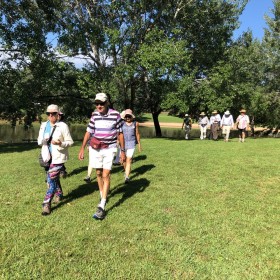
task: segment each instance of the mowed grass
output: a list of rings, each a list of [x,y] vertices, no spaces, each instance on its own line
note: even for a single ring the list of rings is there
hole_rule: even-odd
[[[91,219],[99,199],[96,180],[89,185],[83,181],[87,168],[87,158],[81,163],[77,158],[80,143],[70,149],[71,160],[66,164],[70,176],[62,181],[65,198],[59,206],[55,207],[51,215],[46,217],[41,216],[41,204],[45,193],[44,172],[38,165],[37,160],[39,149],[34,145],[1,145],[0,169],[1,209],[1,279],[280,279],[280,214],[279,139],[249,139],[243,145],[234,138],[230,143],[195,140],[190,141],[166,139],[142,139],[143,152],[135,155],[132,171],[131,181],[128,185],[124,185],[121,167],[114,167],[112,172],[111,189],[107,206],[107,216],[102,222]]]
[[[175,116],[168,115],[168,112],[163,112],[159,115],[158,120],[159,118],[159,122],[172,123],[182,123],[183,121],[183,119]],[[153,122],[152,114],[150,113],[145,113],[139,118],[139,122]]]

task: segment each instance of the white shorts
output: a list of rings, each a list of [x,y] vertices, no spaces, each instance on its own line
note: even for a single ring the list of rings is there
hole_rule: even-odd
[[[102,169],[111,170],[114,157],[115,157],[116,152],[116,148],[108,148],[104,149],[96,150],[91,147],[89,147],[89,163],[90,167],[97,169]]]
[[[125,149],[125,151],[126,157],[131,158],[132,158],[135,150],[135,148],[130,148],[132,149]]]

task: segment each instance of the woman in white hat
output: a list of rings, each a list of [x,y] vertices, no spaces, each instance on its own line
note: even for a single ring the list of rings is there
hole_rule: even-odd
[[[243,142],[245,141],[246,131],[248,128],[250,122],[249,118],[246,114],[246,110],[245,109],[241,109],[240,111],[240,115],[238,117],[236,121],[236,126],[239,132],[239,142]]]
[[[123,163],[123,164],[125,171],[125,183],[128,183],[130,179],[129,177],[131,170],[131,165],[133,156],[135,149],[137,143],[138,145],[138,149],[140,153],[141,151],[140,135],[139,131],[138,126],[139,128],[139,123],[134,120],[135,118],[131,109],[126,109],[123,115],[124,115],[124,123],[122,128],[124,137],[125,147],[126,160]]]
[[[205,113],[203,112],[201,112],[200,115],[198,122],[200,129],[201,134],[200,135],[200,139],[202,140],[206,138],[206,135],[207,127],[209,124],[209,120]]]
[[[218,132],[220,125],[221,119],[220,115],[215,109],[212,113],[212,116],[210,118],[210,123],[212,139],[216,141],[218,140]]]
[[[51,203],[54,197],[55,197],[56,202],[59,202],[62,197],[62,190],[60,182],[60,175],[62,171],[66,172],[65,171],[64,163],[68,160],[69,156],[68,151],[68,147],[72,145],[73,141],[68,127],[66,123],[59,121],[59,109],[57,105],[52,104],[47,107],[46,113],[48,117],[48,121],[42,124],[40,128],[38,139],[38,144],[47,147],[51,155],[50,164],[46,169],[47,173],[47,180],[48,188],[45,197],[43,201],[43,208],[42,215],[49,215],[51,212]]]
[[[230,131],[234,126],[234,121],[232,116],[228,110],[224,113],[224,114],[222,118],[221,123],[220,125],[222,129],[222,133],[224,136],[224,141],[228,143]]]

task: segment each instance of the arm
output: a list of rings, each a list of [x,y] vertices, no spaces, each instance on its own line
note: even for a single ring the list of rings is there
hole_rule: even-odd
[[[138,151],[141,152],[142,148],[141,149],[140,137],[139,128],[139,124],[140,123],[136,122],[136,137],[138,144]]]
[[[57,126],[56,130],[60,129],[62,133],[61,132],[61,136],[57,137],[59,138],[57,139],[56,140],[54,136],[56,135],[55,132],[53,138],[52,143],[53,145],[57,145],[62,148],[64,148],[72,146],[74,142],[71,136],[70,131],[68,125],[62,122],[60,122]]]
[[[81,148],[80,147],[80,151],[78,157],[79,160],[83,160],[84,158],[84,150],[86,146],[88,141],[90,138],[90,134],[87,130],[86,133],[85,133]]]
[[[246,130],[249,130],[249,125],[250,123],[249,116],[247,116],[247,123]]]
[[[231,127],[233,130],[234,126],[234,120],[232,115],[231,117],[231,125],[232,123]]]
[[[238,129],[239,120],[239,116],[236,120],[236,124],[234,125],[236,125],[236,129]]]
[[[41,146],[43,145],[43,135],[45,130],[46,124],[47,123],[42,123],[40,127],[39,134],[37,140],[38,145]]]
[[[121,152],[120,155],[120,163],[123,163],[124,162],[126,157],[125,152],[125,145],[124,136],[122,132],[121,131],[118,135],[118,139],[120,147]]]

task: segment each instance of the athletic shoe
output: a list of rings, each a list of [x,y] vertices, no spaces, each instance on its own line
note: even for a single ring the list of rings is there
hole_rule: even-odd
[[[91,178],[88,176],[84,178],[84,180],[86,183],[90,183],[91,182]]]
[[[42,215],[44,216],[49,215],[51,212],[51,207],[50,203],[45,203],[43,204],[43,208]]]
[[[127,177],[125,179],[125,183],[129,183],[130,179],[131,178]]]
[[[62,196],[55,195],[53,201],[54,204],[59,204],[61,202],[62,198]]]
[[[94,219],[100,220],[104,219],[106,214],[105,210],[100,207],[97,207],[97,209],[94,215],[93,216]]]
[[[67,172],[65,171],[60,171],[60,177],[64,179],[67,177]]]

